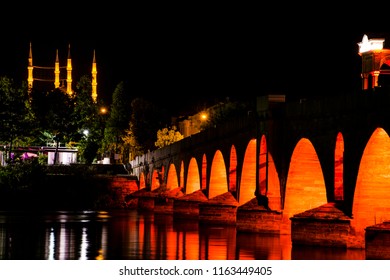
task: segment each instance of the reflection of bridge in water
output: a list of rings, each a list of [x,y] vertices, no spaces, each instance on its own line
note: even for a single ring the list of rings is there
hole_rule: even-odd
[[[170,212],[178,216],[196,216],[200,222],[227,223],[236,224],[238,230],[290,234],[294,243],[306,243],[310,239],[319,244],[350,247],[364,247],[363,239],[366,227],[380,224],[390,218],[390,139],[388,134],[390,121],[390,92],[377,91],[362,91],[357,94],[287,103],[272,102],[272,96],[258,98],[258,104],[269,104],[266,108],[258,110],[257,114],[249,114],[243,118],[191,136],[164,148],[145,154],[131,162],[134,173],[139,179],[139,190],[131,195],[138,198],[138,207]],[[306,238],[302,236],[302,220]],[[325,228],[333,234],[324,232]]]

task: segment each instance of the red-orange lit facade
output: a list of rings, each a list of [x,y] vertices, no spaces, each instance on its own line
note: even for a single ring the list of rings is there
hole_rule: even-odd
[[[362,41],[363,42],[358,43],[359,47],[359,54],[362,58],[362,70],[361,74],[362,80],[362,90],[372,89],[381,86],[379,82],[380,75],[390,75],[390,49],[384,49],[383,47],[385,39],[379,38],[369,39],[367,35],[364,35]]]

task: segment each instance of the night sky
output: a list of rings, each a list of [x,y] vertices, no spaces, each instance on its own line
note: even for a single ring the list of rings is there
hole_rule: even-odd
[[[3,33],[0,48],[0,75],[11,76],[16,82],[27,79],[27,63],[30,41],[32,45],[34,66],[54,66],[55,53],[58,48],[61,65],[65,65],[69,43],[73,65],[73,83],[74,87],[80,76],[91,73],[92,57],[95,49],[98,69],[98,95],[109,102],[117,84],[121,81],[126,81],[128,92],[134,97],[148,97],[168,108],[192,106],[223,98],[246,98],[251,96],[280,93],[291,99],[304,96],[329,95],[353,91],[360,88],[361,59],[358,53],[358,44],[365,33],[370,38],[385,38],[385,47],[390,48],[390,32],[382,32],[375,30],[352,29],[350,24],[334,27],[321,25],[315,14],[310,16],[311,22],[295,21],[295,15],[287,17],[274,11],[271,19],[265,19],[270,11],[253,12],[248,6],[248,15],[232,6],[216,15],[208,11],[199,14],[179,13],[158,13],[158,7],[151,12],[143,11],[116,14],[121,7],[116,10],[112,19],[108,19],[103,12],[93,15],[93,11],[73,14],[70,21],[53,17],[32,16],[32,21],[17,25],[7,23]]]

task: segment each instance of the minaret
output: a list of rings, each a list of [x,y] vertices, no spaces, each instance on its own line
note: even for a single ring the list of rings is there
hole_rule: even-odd
[[[60,72],[59,61],[58,52],[58,48],[56,51],[55,70],[54,68],[55,79],[54,84],[55,88],[59,88],[60,86],[60,78],[59,80]]]
[[[30,41],[30,46],[28,62],[28,80],[27,78],[28,84],[28,92],[31,93],[33,85],[33,67],[32,50],[32,45]]]
[[[95,55],[95,49],[93,53],[92,71],[92,98],[94,103],[98,102],[97,101],[97,69]]]
[[[67,93],[70,95],[72,95],[72,66],[70,52],[70,43],[68,49],[67,67]]]

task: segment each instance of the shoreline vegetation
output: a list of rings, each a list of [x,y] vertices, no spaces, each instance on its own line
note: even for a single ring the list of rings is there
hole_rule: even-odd
[[[102,211],[121,208],[120,201],[117,194],[110,187],[109,182],[109,178],[115,175],[128,174],[122,165],[87,165],[83,164],[61,165],[54,165],[52,166],[40,164],[37,160],[29,160],[15,163],[4,166],[0,166],[0,211],[16,211],[20,210],[43,211],[83,211],[87,210],[96,211]]]

